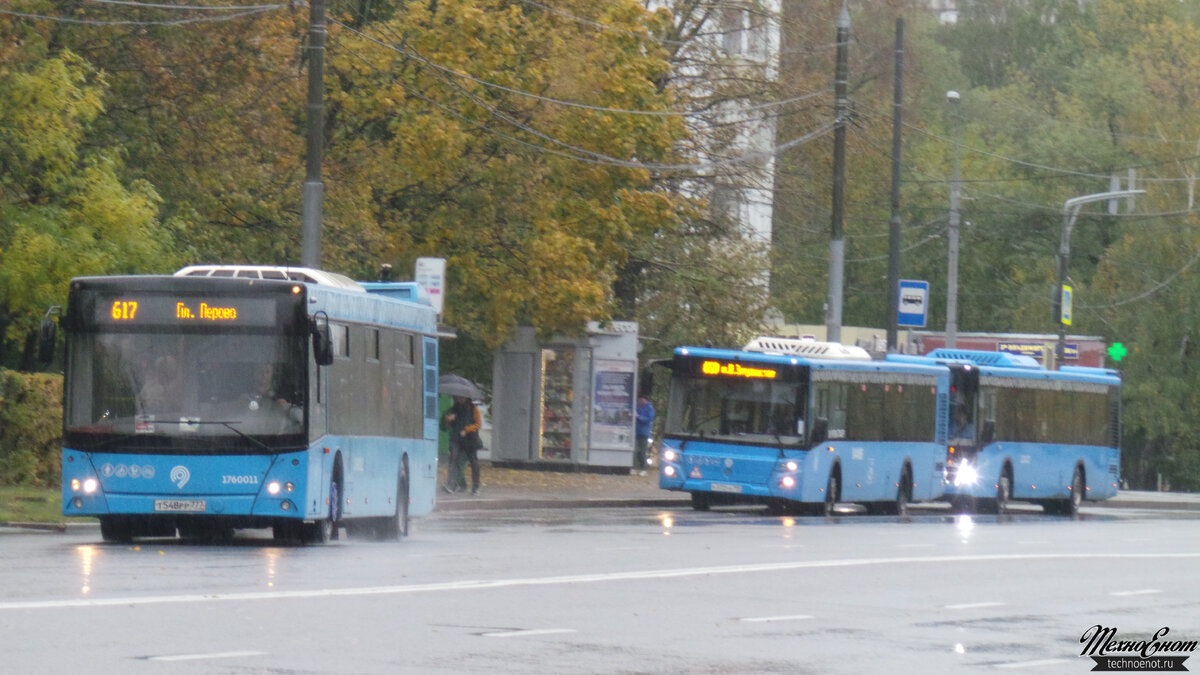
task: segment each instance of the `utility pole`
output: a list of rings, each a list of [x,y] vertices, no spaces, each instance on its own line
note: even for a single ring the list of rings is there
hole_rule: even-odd
[[[310,0],[310,22],[307,48],[308,56],[308,73],[306,169],[306,178],[303,188],[301,265],[318,269],[320,265],[320,243],[322,224],[323,183],[322,176],[324,116],[323,107],[323,67],[326,32],[325,14],[326,0]]]
[[[892,154],[891,217],[889,223],[889,246],[887,291],[888,295],[887,306],[888,318],[887,341],[887,351],[891,353],[897,351],[898,335],[898,327],[901,223],[900,206],[902,134],[902,100],[903,42],[904,18],[897,18],[896,22]]]
[[[960,168],[961,115],[958,109],[960,98],[958,91],[948,91],[946,97],[951,107],[954,129],[954,153],[953,174],[950,189],[950,199],[948,247],[947,300],[945,331],[945,347],[956,348],[957,324],[958,265],[959,250],[960,196],[961,185]]]
[[[836,72],[835,79],[835,117],[829,279],[829,287],[826,314],[826,341],[838,343],[841,339],[845,247],[843,230],[845,174],[845,146],[848,103],[847,95],[848,65],[848,48],[850,21],[846,0],[844,0],[840,15],[836,23],[837,31]]]

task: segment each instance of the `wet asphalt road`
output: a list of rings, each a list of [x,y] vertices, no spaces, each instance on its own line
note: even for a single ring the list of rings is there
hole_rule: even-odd
[[[250,532],[227,546],[151,539],[132,546],[101,544],[95,528],[61,535],[0,531],[0,643],[3,672],[168,673],[1086,673],[1095,664],[1080,656],[1082,633],[1098,624],[1143,639],[1165,626],[1173,639],[1200,640],[1200,519],[1180,513],[1094,509],[1076,521],[1028,512],[1011,517],[957,517],[936,513],[903,519],[881,517],[781,518],[750,510],[562,509],[439,513],[415,524],[412,538],[398,545],[343,540],[327,547],[279,548],[262,532]]]

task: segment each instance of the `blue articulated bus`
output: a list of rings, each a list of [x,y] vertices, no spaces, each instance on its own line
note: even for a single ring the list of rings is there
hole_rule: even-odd
[[[434,308],[419,301],[415,284],[375,283],[366,288],[344,277],[309,269],[236,267],[187,268],[172,276],[85,277],[72,280],[61,323],[66,333],[63,474],[63,515],[98,517],[105,541],[127,541],[140,536],[229,537],[236,528],[272,528],[275,538],[285,543],[326,542],[341,529],[378,539],[400,539],[408,533],[409,517],[433,511],[437,465],[437,326]],[[43,326],[43,339],[53,340],[53,322]]]
[[[962,510],[1005,512],[1012,499],[1041,504],[1048,514],[1074,515],[1085,500],[1100,500],[1116,496],[1120,484],[1121,380],[1117,370],[1068,366],[1050,371],[1028,356],[971,350],[939,349],[923,357],[889,355],[887,360],[899,363],[934,364],[950,369],[952,379],[948,435],[947,498]]]
[[[690,493],[693,507],[703,511],[716,504],[764,503],[772,513],[802,512],[831,513],[838,502],[858,502],[877,513],[905,513],[910,502],[937,500],[945,495],[950,372],[943,364],[874,360],[861,348],[803,340],[762,337],[740,350],[677,347],[673,359],[659,363],[671,369],[671,384],[660,454],[660,488]]]

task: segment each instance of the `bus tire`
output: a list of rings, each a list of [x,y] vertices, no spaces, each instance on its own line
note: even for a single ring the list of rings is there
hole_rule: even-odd
[[[840,484],[838,473],[834,472],[830,476],[828,480],[824,502],[822,503],[821,508],[822,515],[827,516],[831,516],[835,514],[835,508],[838,501]]]
[[[909,506],[912,500],[913,483],[911,471],[911,467],[906,465],[902,472],[900,482],[898,487],[896,500],[894,504],[894,514],[902,517],[909,515]]]
[[[300,539],[302,544],[327,544],[336,537],[336,521],[341,499],[339,485],[336,479],[331,478],[329,492],[329,501],[326,516],[312,523],[302,524],[300,530]]]
[[[1002,515],[1010,513],[1010,504],[1012,496],[1012,480],[1010,475],[1011,469],[1007,467],[1002,471],[997,484],[996,499],[996,513]]]
[[[409,510],[410,494],[410,479],[407,461],[407,457],[403,457],[397,478],[396,509],[392,516],[372,518],[359,527],[374,541],[399,541],[408,536],[410,520]]]
[[[1069,497],[1062,499],[1046,500],[1042,502],[1045,513],[1053,515],[1077,516],[1083,501],[1086,483],[1082,467],[1076,466],[1074,470]]]
[[[696,491],[692,491],[690,494],[691,505],[694,511],[709,511],[712,504],[712,497],[707,493]]]
[[[1086,483],[1082,467],[1077,465],[1074,470],[1071,488],[1071,493],[1068,499],[1064,505],[1064,515],[1077,516],[1084,500],[1086,489]]]
[[[115,543],[131,543],[133,539],[132,526],[128,518],[119,516],[103,516],[99,518],[100,524],[100,530],[103,541]]]
[[[403,458],[398,476],[396,504],[396,514],[388,521],[385,538],[390,541],[402,541],[409,533],[409,519],[410,481],[407,462],[407,458]]]

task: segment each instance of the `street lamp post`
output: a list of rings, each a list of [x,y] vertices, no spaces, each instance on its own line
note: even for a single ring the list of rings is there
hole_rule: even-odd
[[[1055,369],[1059,368],[1064,357],[1065,350],[1066,326],[1063,309],[1069,255],[1070,235],[1081,206],[1088,203],[1130,197],[1145,193],[1145,190],[1134,189],[1130,190],[1119,190],[1085,195],[1068,199],[1064,203],[1064,214],[1058,258],[1058,277],[1057,294],[1054,305],[1057,310],[1058,338],[1055,350]]]

